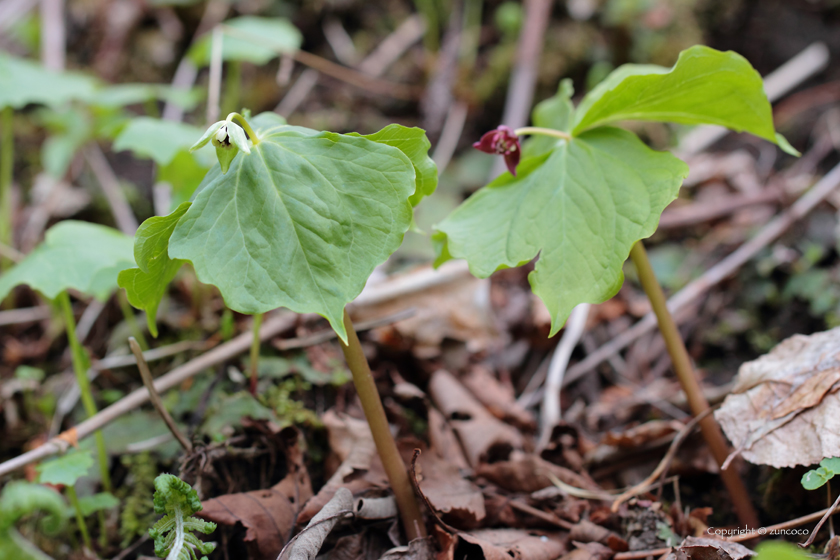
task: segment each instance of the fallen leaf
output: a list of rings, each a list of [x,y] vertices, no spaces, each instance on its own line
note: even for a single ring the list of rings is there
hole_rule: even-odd
[[[480,560],[508,560],[512,558],[516,560],[555,560],[566,550],[566,546],[562,538],[553,534],[513,529],[488,529],[467,533],[459,533],[453,556],[458,560],[465,558]]]
[[[673,434],[677,433],[684,427],[682,423],[676,421],[652,420],[625,430],[620,432],[612,431],[608,432],[602,439],[602,444],[620,447],[630,447],[635,448]]]
[[[295,538],[289,549],[288,556],[290,560],[310,560],[318,554],[326,538],[338,522],[346,515],[352,513],[353,507],[353,497],[351,492],[345,488],[339,488],[333,496],[311,520],[308,524]]]
[[[673,560],[742,560],[756,555],[756,553],[742,545],[737,543],[708,538],[688,537],[666,558]]]
[[[428,435],[431,446],[431,451],[435,453],[440,457],[446,458],[460,469],[468,469],[469,465],[452,426],[436,408],[429,407],[427,411],[428,429]]]
[[[433,401],[452,425],[460,441],[470,465],[475,467],[481,462],[498,455],[507,456],[511,450],[523,448],[523,441],[520,432],[511,426],[500,421],[495,417],[451,374],[444,370],[437,370],[429,381],[428,391]]]
[[[489,464],[481,464],[476,470],[476,474],[485,478],[507,491],[529,493],[553,486],[547,473],[551,473],[563,482],[571,486],[587,490],[600,491],[600,487],[588,477],[547,461],[535,455],[518,452],[514,452],[507,461],[500,461]]]
[[[560,560],[609,560],[616,552],[604,545],[597,542],[589,542],[585,543],[579,542],[573,542],[574,549],[560,558]]]
[[[434,557],[434,547],[432,541],[432,537],[413,539],[407,546],[397,547],[386,552],[379,560],[428,560]]]
[[[477,485],[463,478],[456,466],[440,458],[433,453],[422,453],[417,462],[417,477],[420,488],[431,504],[446,522],[455,526],[460,529],[476,528],[486,515],[484,500],[481,490]]]
[[[522,430],[531,431],[536,430],[536,422],[533,414],[520,405],[516,400],[512,386],[502,384],[488,369],[482,366],[474,366],[461,380],[474,396],[497,418],[514,425]]]
[[[840,327],[808,336],[796,335],[782,342],[769,353],[756,360],[742,365],[736,378],[733,391],[715,414],[727,436],[742,453],[744,458],[753,463],[770,465],[777,468],[818,463],[822,458],[840,456],[840,395],[837,391],[840,384]]]

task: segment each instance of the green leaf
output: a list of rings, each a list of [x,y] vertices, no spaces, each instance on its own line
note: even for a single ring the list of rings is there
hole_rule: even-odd
[[[431,145],[424,130],[416,127],[410,128],[395,124],[391,124],[377,132],[363,137],[376,142],[392,146],[400,150],[410,159],[415,170],[416,182],[415,193],[408,199],[415,208],[423,198],[430,195],[435,191],[438,181],[438,172],[435,162],[427,155]],[[357,133],[350,133],[349,136],[362,136]]]
[[[473,275],[485,277],[502,268],[521,266],[539,255],[534,271],[528,276],[532,289],[545,303],[552,316],[551,336],[561,328],[572,309],[581,302],[600,303],[612,297],[623,283],[622,266],[635,242],[655,232],[661,212],[675,198],[688,169],[684,163],[670,154],[651,150],[632,133],[616,128],[602,127],[585,133],[569,142],[560,142],[552,152],[522,161],[516,178],[506,173],[473,195],[439,225],[433,238],[439,255],[437,265],[448,257],[468,259]]]
[[[812,557],[807,554],[800,548],[794,544],[783,541],[766,541],[759,544],[756,549],[757,554],[753,560],[807,560]]]
[[[703,46],[695,46],[682,52],[673,68],[669,69],[650,65],[626,65],[617,69],[586,96],[576,110],[572,134],[577,135],[586,130],[621,120],[641,120],[671,122],[686,124],[715,124],[739,131],[746,131],[784,147],[778,140],[773,125],[771,106],[764,91],[762,78],[744,57],[730,51],[722,52]]]
[[[223,60],[245,61],[258,65],[263,65],[284,53],[291,53],[299,49],[302,42],[302,33],[286,18],[270,18],[251,16],[242,16],[224,22],[222,56]],[[200,67],[208,65],[210,61],[212,42],[212,33],[207,33],[197,41],[188,54],[193,63]]]
[[[557,94],[537,104],[532,113],[532,121],[534,126],[568,132],[571,125],[571,120],[574,110],[571,100],[574,91],[571,79],[565,79],[560,82]],[[523,158],[533,157],[548,152],[558,145],[559,139],[542,135],[535,135],[527,139],[523,145]]]
[[[41,527],[47,534],[55,534],[64,524],[66,507],[63,499],[57,492],[47,487],[22,481],[14,481],[7,484],[0,495],[0,558],[19,560],[53,560],[22,536],[13,526],[20,518],[43,511],[48,514],[41,519]]]
[[[100,493],[79,498],[79,505],[83,515],[86,517],[96,512],[112,509],[118,507],[120,503],[119,499],[109,492],[102,492]]]
[[[152,100],[161,100],[172,103],[188,111],[194,109],[203,96],[202,90],[198,88],[184,90],[171,87],[170,85],[158,84],[128,83],[109,86],[101,89],[89,100],[91,104],[102,107],[121,107],[141,103]]]
[[[79,478],[87,475],[94,463],[93,455],[89,451],[74,450],[58,458],[47,461],[37,466],[36,469],[39,474],[38,482],[68,486],[74,486]]]
[[[128,124],[116,138],[113,147],[114,151],[131,150],[137,157],[153,159],[159,166],[165,166],[172,162],[179,152],[190,148],[201,135],[201,129],[179,122],[156,119],[148,117],[139,117],[131,120]]]
[[[364,138],[312,130],[278,123],[276,116],[258,115],[251,123],[261,141],[252,147],[250,154],[238,153],[226,175],[216,166],[208,173],[191,207],[179,222],[170,240],[169,257],[191,261],[200,281],[218,286],[229,308],[244,313],[262,313],[282,306],[301,313],[317,313],[325,317],[344,341],[343,307],[360,293],[371,272],[398,248],[412,220],[411,196],[415,189],[415,172],[411,161],[399,149]]]
[[[15,285],[26,284],[52,300],[65,289],[72,288],[103,301],[117,288],[117,276],[121,270],[134,266],[132,238],[114,229],[85,222],[66,220],[58,223],[47,231],[45,241],[34,250],[21,262],[0,276],[0,300],[4,299]]]
[[[180,560],[193,560],[197,559],[196,550],[201,554],[210,554],[215,548],[215,543],[202,543],[191,533],[196,531],[208,534],[216,530],[216,524],[189,516],[203,508],[195,490],[182,480],[171,474],[161,474],[154,481],[156,489],[153,500],[155,513],[165,515],[149,530],[149,534],[154,540],[155,553],[160,559],[165,557]]]
[[[171,204],[170,210],[175,208],[184,202],[189,201],[213,163],[213,159],[201,157],[208,152],[204,150],[194,153],[183,150],[176,154],[174,158],[168,165],[158,166],[157,175],[157,181],[168,183],[172,188]]]
[[[135,307],[146,311],[149,331],[156,338],[158,334],[155,318],[158,307],[171,281],[184,262],[181,260],[171,259],[168,254],[169,240],[178,222],[190,207],[191,202],[184,202],[172,213],[167,216],[149,218],[139,227],[135,236],[134,249],[134,258],[139,268],[131,268],[120,272],[118,279],[119,286],[125,289],[129,303]]]
[[[95,78],[72,72],[53,72],[36,63],[0,52],[0,81],[3,85],[0,89],[0,108],[8,106],[18,109],[30,104],[41,104],[55,106],[74,100],[87,100],[92,99],[99,83]]]
[[[837,474],[840,473],[840,458],[825,458],[820,463],[820,467],[811,470],[805,473],[801,480],[802,487],[808,490],[814,490],[823,486]]]

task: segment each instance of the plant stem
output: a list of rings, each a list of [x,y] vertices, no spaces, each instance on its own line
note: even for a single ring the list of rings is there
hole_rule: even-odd
[[[240,113],[233,112],[228,115],[226,119],[228,122],[237,121],[243,128],[248,135],[252,142],[255,146],[259,143],[259,139],[253,129],[247,121]]]
[[[77,494],[75,490],[74,486],[66,486],[66,492],[69,500],[75,511],[76,520],[80,530],[84,544],[89,550],[93,551],[92,543],[86,524],[85,519],[82,513]]]
[[[74,370],[80,389],[82,403],[89,418],[97,414],[96,404],[93,398],[87,374],[87,356],[76,335],[76,324],[68,293],[64,290],[57,298],[62,309],[69,344],[71,349],[71,353]],[[105,491],[111,492],[112,488],[109,474],[108,461],[104,438],[101,431],[96,431],[95,436],[103,487]]]
[[[122,314],[128,325],[133,337],[137,340],[142,350],[145,351],[149,349],[148,344],[138,323],[132,307],[131,307],[123,290],[118,290],[117,297]]]
[[[253,316],[252,329],[252,335],[253,337],[250,349],[250,391],[252,395],[256,396],[258,379],[258,366],[260,350],[260,342],[259,332],[262,324],[263,316],[262,312]]]
[[[407,537],[411,540],[426,537],[425,527],[407,471],[391,432],[379,394],[368,363],[348,313],[345,308],[344,320],[348,341],[346,345],[339,339],[347,364],[352,373],[354,382],[365,416],[370,427],[374,442],[393,491]]]
[[[223,97],[223,112],[235,111],[239,108],[240,98],[241,70],[241,63],[235,60],[227,61],[227,71],[225,77],[225,89]]]
[[[569,140],[573,139],[570,135],[564,132],[557,130],[539,127],[522,127],[513,131],[517,136],[530,135],[540,135],[553,137],[561,139]]]
[[[689,355],[673,318],[667,306],[667,302],[662,289],[654,273],[642,241],[638,241],[631,250],[630,256],[635,266],[642,286],[649,299],[672,362],[673,368],[685,393],[693,415],[698,416],[706,411],[709,407],[693,369]],[[736,469],[731,468],[719,471],[741,522],[747,528],[759,528],[758,517],[750,499],[748,492]],[[702,434],[714,458],[719,466],[723,464],[729,453],[728,446],[718,425],[712,416],[708,416],[699,422]]]
[[[0,141],[0,242],[12,248],[12,195],[11,188],[13,173],[14,147],[13,142],[13,112],[11,106],[3,107],[0,125],[2,137]],[[5,269],[6,259],[0,257],[0,270]]]

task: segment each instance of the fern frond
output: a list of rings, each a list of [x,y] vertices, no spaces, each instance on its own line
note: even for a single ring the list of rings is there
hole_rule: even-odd
[[[165,515],[149,531],[149,535],[153,538],[156,556],[169,560],[197,560],[195,549],[205,556],[215,549],[215,543],[204,543],[191,533],[194,531],[210,535],[216,528],[216,524],[191,516],[196,512],[201,510],[202,506],[197,494],[188,484],[171,474],[162,474],[155,479],[154,509],[156,513]]]

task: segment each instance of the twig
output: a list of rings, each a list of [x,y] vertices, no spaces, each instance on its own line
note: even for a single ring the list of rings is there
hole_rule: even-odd
[[[158,392],[163,392],[177,386],[184,381],[202,372],[216,364],[230,359],[248,350],[252,339],[251,333],[243,333],[230,341],[217,347],[156,379],[154,385]],[[117,402],[84,421],[74,428],[78,440],[83,439],[123,415],[137,408],[148,400],[149,394],[145,387],[136,390]],[[31,463],[38,461],[66,450],[67,444],[59,436],[26,453],[0,464],[0,477],[10,473]],[[277,335],[293,326],[297,316],[293,313],[282,312],[266,320],[260,332],[261,341]]]
[[[66,30],[64,20],[65,5],[64,0],[40,0],[41,7],[40,11],[41,19],[41,57],[43,65],[47,68],[54,71],[63,71],[65,67],[66,49]]]
[[[590,303],[581,303],[574,308],[568,319],[561,339],[554,351],[548,370],[541,411],[541,431],[537,449],[543,449],[548,445],[552,430],[559,422],[561,418],[560,395],[564,374],[568,365],[572,352],[577,345],[585,329],[590,309]]]
[[[438,141],[435,149],[432,155],[433,160],[437,166],[439,177],[448,165],[457,147],[463,131],[468,111],[468,104],[462,101],[456,101],[450,106]]]
[[[272,345],[277,349],[282,351],[313,346],[334,339],[337,335],[333,329],[329,328],[307,336],[289,339],[281,339],[272,341]],[[412,317],[416,312],[416,308],[409,308],[387,316],[359,323],[354,325],[358,333],[361,332],[397,322]]]
[[[222,60],[224,34],[221,26],[216,26],[212,31],[210,64],[208,86],[208,94],[206,112],[206,119],[208,125],[218,120],[220,112],[220,98],[222,75]]]
[[[129,337],[128,342],[132,352],[137,360],[137,365],[144,385],[148,392],[149,399],[156,410],[160,415],[171,432],[181,445],[188,453],[192,451],[193,447],[191,443],[180,431],[162,401],[159,394],[155,388],[153,379],[147,363],[144,358],[142,350],[137,340],[133,337]]]
[[[805,216],[828,197],[840,183],[840,165],[837,165],[787,210],[772,220],[761,229],[759,233],[713,267],[706,270],[702,276],[687,285],[668,300],[668,308],[672,313],[676,313],[710,289],[734,273],[787,230],[791,225]],[[569,369],[564,380],[564,385],[571,383],[587,373],[593,368],[622,350],[634,341],[655,329],[657,323],[654,314],[650,312],[632,327],[625,331]]]
[[[662,548],[650,550],[637,551],[621,552],[617,553],[613,556],[613,560],[638,560],[653,556],[656,557],[666,554],[672,550],[669,546],[665,548]]]
[[[91,170],[97,179],[108,202],[118,227],[126,235],[133,236],[138,228],[138,223],[122,191],[118,179],[97,143],[90,143],[84,151],[85,157]]]
[[[0,242],[0,257],[5,258],[14,262],[18,262],[22,261],[25,257],[25,255],[16,249],[4,243]]]
[[[812,531],[809,537],[805,543],[800,544],[800,547],[805,548],[811,545],[819,531],[822,526],[825,522],[833,513],[840,503],[840,494],[835,501],[825,512],[823,516]]]
[[[666,210],[662,215],[659,222],[658,231],[685,227],[700,224],[724,217],[750,206],[771,203],[778,203],[784,200],[784,195],[779,189],[768,187],[756,193],[742,194],[723,196],[712,202],[699,202],[672,209]]]
[[[700,414],[691,419],[680,431],[672,441],[670,446],[666,454],[651,474],[646,479],[632,487],[614,499],[611,509],[614,513],[617,511],[620,504],[632,498],[649,490],[656,481],[664,477],[680,445],[699,423],[713,411],[715,407],[710,407]]]
[[[792,520],[767,527],[764,528],[766,533],[771,533],[788,529],[802,525],[818,519],[828,513],[835,515],[840,512],[836,507],[832,513],[831,508],[827,508]],[[748,532],[746,533],[733,536],[726,539],[731,542],[741,542],[754,539],[756,534]]]
[[[47,306],[33,307],[0,311],[0,326],[35,322],[47,319],[51,316],[51,309]]]
[[[502,123],[512,128],[518,128],[526,125],[531,107],[536,83],[540,56],[542,51],[545,32],[549,23],[552,4],[551,0],[526,0],[524,4],[525,20],[520,33],[515,65],[510,77]],[[491,178],[500,174],[504,168],[504,163],[501,158],[496,158],[491,173]]]
[[[513,508],[551,524],[570,531],[574,526],[574,524],[564,520],[553,514],[548,513],[513,499],[506,502]]]

